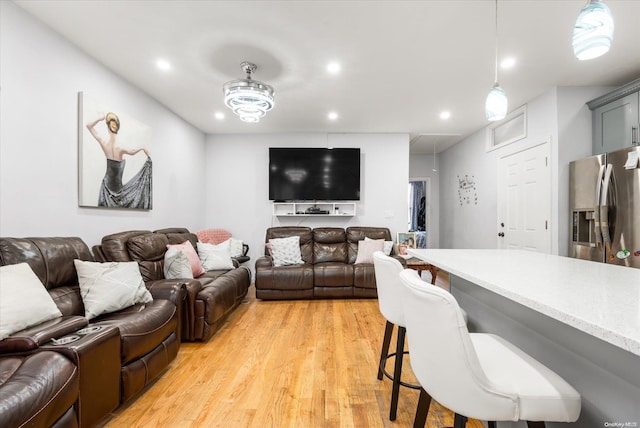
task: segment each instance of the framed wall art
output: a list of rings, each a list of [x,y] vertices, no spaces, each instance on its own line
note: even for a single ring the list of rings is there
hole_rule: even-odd
[[[93,207],[152,210],[152,161],[150,148],[151,142],[151,129],[120,110],[114,109],[80,91],[79,96],[79,207]]]

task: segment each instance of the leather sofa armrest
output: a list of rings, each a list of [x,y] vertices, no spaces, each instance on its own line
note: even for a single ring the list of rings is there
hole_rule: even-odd
[[[269,268],[273,267],[273,258],[270,256],[262,256],[256,260],[255,265],[256,270],[259,268]]]
[[[168,300],[177,305],[181,303],[184,299],[185,287],[185,282],[190,280],[176,279],[161,279],[163,280],[147,281],[146,286],[154,299],[161,299]]]
[[[59,338],[85,327],[88,325],[88,321],[85,317],[79,316],[64,316],[62,317],[53,319],[15,333],[0,341],[0,354],[4,354],[31,351],[46,343],[52,339]]]

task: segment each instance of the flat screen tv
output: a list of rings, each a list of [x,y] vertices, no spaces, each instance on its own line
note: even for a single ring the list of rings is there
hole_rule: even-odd
[[[269,148],[269,199],[276,201],[351,200],[360,200],[360,149],[356,148]]]

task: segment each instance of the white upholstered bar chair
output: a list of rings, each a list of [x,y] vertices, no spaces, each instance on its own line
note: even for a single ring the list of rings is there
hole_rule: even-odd
[[[420,389],[421,386],[403,382],[401,379],[404,350],[405,334],[404,310],[401,295],[404,286],[400,283],[399,275],[404,269],[398,260],[385,255],[382,251],[377,251],[373,255],[375,273],[379,307],[382,314],[386,320],[385,332],[380,357],[378,371],[378,379],[382,380],[384,375],[393,381],[392,393],[389,419],[393,421],[396,417],[399,389],[401,385],[414,389]],[[394,326],[398,327],[397,333],[396,352],[389,354],[390,342],[393,334]],[[392,375],[385,370],[386,360],[394,356],[394,370]]]
[[[489,421],[527,421],[528,427],[544,427],[544,421],[563,422],[573,422],[578,419],[581,408],[581,397],[575,389],[554,372],[506,340],[493,334],[469,333],[461,311],[455,299],[451,294],[420,279],[415,271],[405,269],[399,276],[406,290],[402,295],[411,362],[411,366],[422,387],[413,427],[424,427],[431,397],[455,413],[454,427],[465,428],[467,417]]]

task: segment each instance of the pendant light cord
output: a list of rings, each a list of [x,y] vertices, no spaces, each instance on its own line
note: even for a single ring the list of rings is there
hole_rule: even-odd
[[[498,0],[495,0],[495,73],[494,77],[495,77],[494,83],[497,84],[498,82]]]

